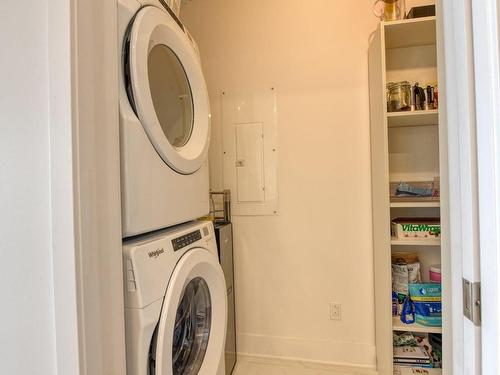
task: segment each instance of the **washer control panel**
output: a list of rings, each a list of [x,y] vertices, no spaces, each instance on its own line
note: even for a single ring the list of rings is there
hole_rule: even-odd
[[[174,251],[176,251],[180,250],[185,247],[202,239],[201,230],[197,230],[176,238],[172,240],[172,244]]]

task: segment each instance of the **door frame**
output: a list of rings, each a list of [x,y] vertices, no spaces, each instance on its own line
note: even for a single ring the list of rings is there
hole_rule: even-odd
[[[449,374],[465,375],[496,374],[500,373],[498,353],[500,349],[498,315],[500,304],[500,286],[497,274],[500,258],[498,252],[500,245],[500,110],[498,105],[500,98],[498,7],[496,0],[439,0],[437,4],[438,19],[440,20],[438,58],[440,62],[441,124],[446,124],[441,127],[442,192],[443,254],[445,306],[445,318],[444,373]],[[463,316],[463,298],[462,281],[463,277],[473,282],[481,282],[482,327],[477,327]]]
[[[54,299],[56,350],[55,355],[57,374],[90,375],[122,375],[126,373],[125,355],[123,285],[121,243],[120,157],[119,151],[117,18],[116,0],[54,0],[47,2],[48,29],[50,158]]]
[[[467,5],[471,0],[442,0],[437,6],[439,30],[441,34],[438,39],[439,66],[440,112],[440,148],[442,193],[441,202],[441,217],[443,233],[442,248],[444,313],[444,327],[443,365],[445,374],[476,374],[477,371],[466,370],[466,366],[472,366],[477,355],[479,333],[470,325],[465,326],[463,311],[462,281],[464,273],[468,273],[467,279],[478,282],[478,264],[472,264],[473,254],[478,256],[477,223],[476,162],[474,89],[473,70],[470,9]],[[465,351],[465,340],[470,340],[476,350]],[[470,254],[470,260],[464,263],[464,254]]]

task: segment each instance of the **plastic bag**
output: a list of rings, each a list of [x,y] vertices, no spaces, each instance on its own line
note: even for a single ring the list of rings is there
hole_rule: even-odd
[[[411,296],[407,296],[403,304],[403,306],[401,314],[401,321],[406,324],[413,324],[415,321],[415,313],[413,303],[410,297]]]

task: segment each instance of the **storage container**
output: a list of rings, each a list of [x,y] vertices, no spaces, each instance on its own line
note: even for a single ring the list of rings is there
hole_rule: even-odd
[[[410,83],[407,81],[402,81],[400,82],[391,82],[387,84],[387,96],[388,104],[387,102],[388,112],[407,111],[411,110],[411,95],[412,91]]]
[[[431,265],[430,268],[430,281],[434,283],[440,283],[442,282],[441,271],[441,265]]]

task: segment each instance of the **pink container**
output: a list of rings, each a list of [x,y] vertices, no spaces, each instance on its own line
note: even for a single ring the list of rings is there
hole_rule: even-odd
[[[430,266],[430,281],[434,283],[441,283],[442,279],[441,274],[441,265],[434,265]]]

